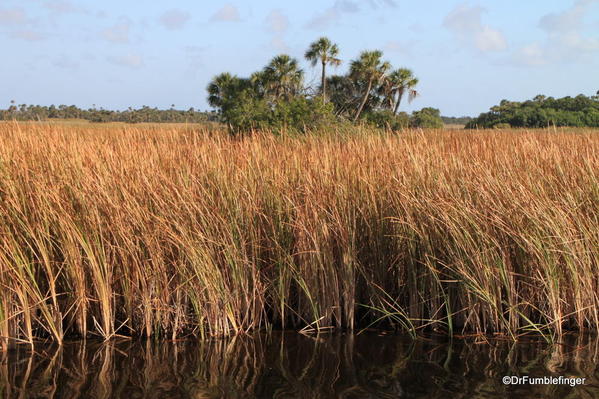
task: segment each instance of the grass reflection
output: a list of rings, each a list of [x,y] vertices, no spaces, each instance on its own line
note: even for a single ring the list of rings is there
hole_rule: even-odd
[[[401,397],[430,398],[504,398],[534,397],[547,398],[586,398],[599,397],[598,344],[596,337],[580,336],[567,338],[553,346],[537,340],[519,343],[491,340],[482,344],[472,340],[446,341],[435,339],[412,340],[408,338],[370,334],[356,335],[344,334],[309,336],[293,333],[279,333],[200,342],[184,341],[172,343],[124,340],[105,343],[90,341],[67,343],[63,346],[39,346],[32,352],[28,346],[22,346],[2,355],[0,369],[0,397],[7,398],[202,398],[395,398]],[[585,386],[503,386],[500,378],[506,375],[587,377]]]

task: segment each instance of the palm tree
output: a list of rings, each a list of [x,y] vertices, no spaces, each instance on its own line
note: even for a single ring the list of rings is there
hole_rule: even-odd
[[[315,67],[319,61],[322,65],[321,84],[321,88],[323,100],[323,104],[326,100],[326,67],[328,63],[333,66],[337,66],[341,64],[341,60],[337,58],[339,51],[337,44],[332,43],[327,37],[322,37],[311,44],[304,57]]]
[[[288,99],[296,94],[300,91],[303,79],[303,71],[298,66],[298,61],[285,54],[274,57],[268,65],[264,68],[262,77],[266,82],[267,90],[271,92],[276,100],[282,96]]]
[[[258,71],[250,74],[249,82],[254,91],[259,98],[263,98],[267,95],[268,78],[264,71]]]
[[[351,62],[350,69],[350,75],[353,79],[367,82],[365,92],[355,115],[354,120],[355,122],[359,118],[370,95],[374,84],[379,83],[391,67],[391,65],[387,62],[383,62],[382,59],[383,53],[378,50],[373,51],[365,51],[361,53],[358,59]]]
[[[362,91],[358,84],[348,76],[344,75],[333,75],[326,78],[327,82],[327,86],[329,94],[328,101],[333,104],[336,115],[342,115],[348,118],[353,118],[355,110],[362,100]]]
[[[228,96],[231,92],[232,88],[239,85],[239,78],[227,72],[218,75],[211,81],[207,88],[208,94],[208,102],[212,107],[217,108],[222,108]]]
[[[403,97],[407,92],[408,95],[408,101],[411,102],[419,93],[413,88],[419,83],[418,79],[414,77],[411,70],[404,68],[400,68],[386,75],[379,90],[379,94],[382,96],[384,104],[395,113],[396,115]]]

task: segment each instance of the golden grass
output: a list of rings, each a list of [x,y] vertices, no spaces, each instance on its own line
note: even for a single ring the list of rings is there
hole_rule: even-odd
[[[425,328],[447,331],[502,332],[515,337],[526,332],[559,333],[564,329],[595,329],[599,324],[599,179],[599,133],[591,130],[535,131],[436,131],[384,134],[357,128],[352,134],[331,132],[292,138],[261,134],[232,140],[223,132],[191,126],[109,127],[0,123],[0,334],[4,345],[49,337],[60,342],[68,335],[101,335],[105,340],[120,334],[174,338],[191,333],[203,337],[274,328],[325,329],[391,325],[414,333]]]

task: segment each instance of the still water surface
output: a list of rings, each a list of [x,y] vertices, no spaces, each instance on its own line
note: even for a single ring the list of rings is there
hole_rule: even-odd
[[[414,342],[405,337],[379,334],[307,336],[294,333],[279,333],[270,335],[203,342],[187,341],[177,343],[122,341],[105,344],[92,341],[69,343],[62,348],[54,346],[38,346],[33,354],[25,346],[0,355],[0,398],[199,398],[500,398],[599,398],[599,346],[595,337],[570,337],[559,345],[549,345],[537,340],[515,343],[495,340],[484,343],[473,340],[420,339]],[[578,387],[529,385],[505,386],[501,379],[507,375],[586,377],[586,383]]]

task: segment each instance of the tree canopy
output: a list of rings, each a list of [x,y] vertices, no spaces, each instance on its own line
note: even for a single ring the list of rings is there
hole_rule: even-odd
[[[599,127],[599,92],[594,96],[588,97],[582,94],[575,97],[554,98],[538,95],[531,100],[520,102],[502,100],[499,105],[492,107],[489,112],[480,114],[479,117],[469,122],[465,127],[470,128],[518,127],[537,128],[551,126],[594,127]]]
[[[320,89],[323,102],[326,102],[326,69],[327,65],[338,66],[341,64],[341,60],[337,58],[339,54],[339,49],[338,45],[333,43],[326,37],[322,37],[311,44],[309,48],[306,52],[305,57],[311,64],[314,68],[320,61],[322,67],[321,74],[321,85]]]
[[[248,78],[236,76],[226,72],[215,76],[207,87],[209,104],[216,109],[222,121],[235,132],[261,128],[286,129],[301,131],[311,130],[333,122],[365,122],[381,127],[394,129],[419,124],[422,118],[411,118],[399,110],[402,99],[407,98],[411,102],[418,94],[416,88],[418,80],[410,69],[404,68],[393,69],[380,50],[363,51],[356,59],[349,62],[349,69],[346,74],[327,76],[327,66],[338,66],[342,63],[339,46],[326,37],[321,37],[309,45],[304,57],[314,67],[320,64],[321,79],[317,91],[304,84],[304,72],[299,66],[298,60],[286,54],[276,55],[262,70],[252,73]]]
[[[171,109],[163,110],[151,107],[145,106],[138,109],[129,108],[122,111],[99,108],[82,109],[72,105],[52,105],[48,106],[19,104],[21,105],[11,104],[8,109],[0,110],[0,120],[43,121],[51,119],[77,119],[86,120],[92,122],[117,122],[138,123],[142,122],[159,123],[201,123],[209,121],[215,121],[217,117],[216,113],[210,112],[198,111],[193,108],[186,110],[176,110],[173,105]]]

